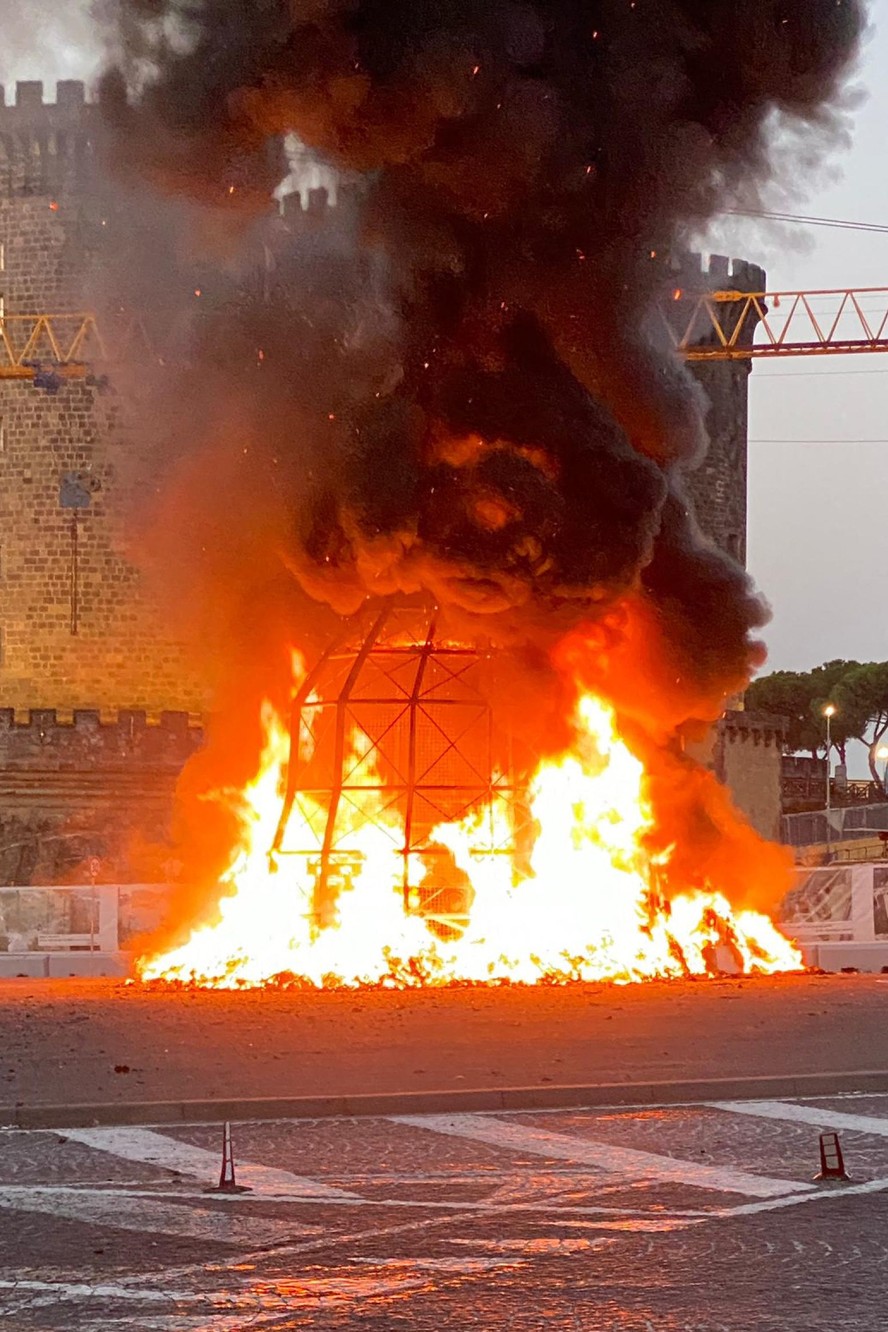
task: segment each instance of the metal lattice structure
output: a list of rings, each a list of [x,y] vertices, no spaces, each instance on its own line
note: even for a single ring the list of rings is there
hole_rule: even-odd
[[[371,617],[358,618],[340,641],[330,646],[303,681],[292,708],[287,789],[270,856],[305,856],[315,879],[315,911],[319,916],[356,869],[354,853],[342,848],[358,820],[370,821],[389,838],[393,857],[398,857],[406,906],[451,924],[465,912],[465,889],[446,868],[448,854],[434,841],[433,828],[478,813],[477,853],[516,856],[530,818],[523,789],[510,775],[484,686],[486,669],[493,658],[442,635],[435,608],[385,604]],[[425,882],[419,899],[415,885]]]
[[[662,308],[663,322],[678,355],[689,361],[723,361],[888,351],[888,287],[799,291],[749,292],[730,290],[707,292],[676,289]],[[186,358],[191,322],[181,316],[149,325],[141,316],[127,313],[99,318],[90,313],[0,315],[0,378],[33,378],[35,366],[49,367],[62,378],[84,378],[125,361],[152,365],[174,364]],[[230,320],[219,337],[230,338]]]
[[[84,379],[125,362],[158,366],[186,359],[190,322],[181,316],[149,325],[141,316],[127,313],[98,317],[93,313],[0,314],[0,379],[30,379],[38,368],[50,369],[63,379]]]
[[[688,361],[754,360],[778,357],[888,352],[888,288],[875,288],[758,292],[723,290],[702,293],[675,289],[672,301],[660,309],[676,351]]]

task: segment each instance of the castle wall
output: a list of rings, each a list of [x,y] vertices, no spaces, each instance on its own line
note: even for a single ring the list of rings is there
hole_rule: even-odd
[[[187,714],[165,713],[152,725],[143,713],[121,711],[114,723],[102,723],[97,711],[79,710],[66,722],[53,709],[33,710],[19,722],[11,709],[0,709],[0,885],[88,881],[93,877],[99,882],[163,881],[173,871],[166,848],[176,778],[187,758],[201,745],[202,731],[190,723]]]
[[[123,516],[129,499],[124,478],[135,475],[125,405],[112,386],[72,378],[41,388],[30,378],[0,378],[0,707],[72,709],[85,706],[112,712],[125,708],[201,710],[207,698],[125,551]],[[41,84],[18,84],[15,105],[0,105],[0,291],[9,338],[24,340],[23,326],[14,316],[84,311],[93,273],[101,263],[106,219],[94,163],[97,108],[85,104],[82,83],[59,83],[56,104],[44,104]],[[48,357],[43,344],[34,350],[35,362]]]
[[[122,513],[128,502],[120,465],[129,440],[118,397],[76,380],[67,380],[55,397],[34,389],[30,381],[0,381],[0,416],[3,432],[0,454],[0,705],[20,709],[55,707],[68,710],[88,705],[109,712],[137,706],[155,714],[172,707],[199,712],[206,700],[178,645],[166,637],[161,613],[146,594],[138,570],[125,558]]]
[[[782,807],[781,794],[782,759],[786,732],[786,719],[761,713],[729,710],[718,724],[714,740],[714,769],[718,777],[730,790],[736,804],[751,824],[762,836],[775,841],[780,841]]]
[[[116,391],[113,372],[108,383],[82,378],[35,386],[35,377],[0,378],[0,882],[47,881],[67,875],[84,855],[99,855],[126,880],[125,828],[162,839],[176,773],[200,737],[189,730],[159,758],[154,749],[171,728],[152,730],[133,718],[203,712],[208,696],[128,551],[124,520],[135,484],[154,484],[134,454],[136,436],[127,419],[129,399]],[[59,83],[55,103],[45,103],[41,84],[18,84],[12,105],[0,89],[0,300],[8,334],[16,337],[16,315],[80,313],[92,306],[97,277],[113,273],[115,213],[95,161],[102,131],[97,108],[86,104],[82,84]],[[745,557],[747,363],[721,362],[690,367],[709,399],[710,454],[688,480],[702,526],[717,544],[742,561]],[[339,210],[332,213],[324,190],[312,191],[305,206],[291,195],[269,230],[270,253],[276,236],[285,252],[295,235],[312,235],[349,214],[351,190],[341,189]],[[739,290],[764,289],[761,269],[715,257],[705,264],[688,256],[669,277],[687,291],[706,291],[730,283]],[[769,795],[759,813],[755,788],[759,778],[770,792],[771,774],[755,761],[744,777],[733,757],[750,746],[732,741],[719,760],[742,805],[752,808],[757,826],[771,826]],[[119,747],[134,725],[142,738],[137,745]],[[33,358],[47,360],[45,345]]]
[[[706,422],[710,442],[706,457],[701,465],[688,474],[688,484],[699,522],[705,533],[721,548],[742,564],[746,565],[748,460],[747,455],[748,420],[748,379],[751,367],[749,362],[731,361],[715,363],[698,362],[692,365],[692,373],[704,389],[709,403]]]
[[[723,550],[745,565],[747,533],[747,495],[748,385],[751,361],[734,360],[713,362],[691,361],[688,369],[703,389],[707,402],[706,425],[710,442],[706,456],[698,466],[687,471],[687,482],[702,530]],[[714,255],[707,258],[689,254],[673,269],[672,280],[685,296],[717,290],[760,293],[767,287],[764,269],[745,261]],[[677,322],[687,318],[688,302],[682,301],[674,307]],[[750,320],[744,331],[744,341],[752,342],[754,323]],[[713,332],[707,340],[714,343],[717,335]]]
[[[98,108],[85,103],[82,82],[59,82],[56,103],[44,103],[42,83],[18,83],[14,103],[7,106],[4,90],[0,87],[0,241],[3,262],[0,266],[0,291],[6,313],[48,313],[76,309],[82,306],[84,275],[100,244],[101,209],[95,190],[95,146],[98,127]]]

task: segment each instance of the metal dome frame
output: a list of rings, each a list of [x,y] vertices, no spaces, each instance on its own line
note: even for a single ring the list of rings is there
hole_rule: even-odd
[[[336,879],[353,875],[355,853],[337,851],[340,813],[346,805],[360,811],[360,798],[372,792],[381,798],[381,807],[365,820],[393,834],[381,816],[396,805],[403,821],[403,843],[392,837],[392,853],[400,855],[405,909],[439,921],[442,926],[457,926],[465,920],[466,907],[453,911],[453,889],[424,888],[421,902],[411,900],[414,862],[448,854],[429,839],[434,825],[457,820],[479,807],[488,812],[487,835],[477,846],[479,855],[519,855],[520,830],[531,823],[524,784],[515,780],[510,763],[497,765],[494,755],[494,720],[490,701],[480,690],[477,675],[493,654],[452,639],[441,631],[437,607],[388,601],[350,622],[342,636],[331,642],[301,683],[292,704],[286,790],[270,854],[273,865],[282,856],[306,856],[315,875],[315,911],[319,916],[336,894]],[[320,767],[305,759],[301,739],[324,739],[325,758]],[[495,810],[506,807],[511,835],[507,844],[497,843]],[[287,845],[287,831],[296,812],[309,834],[296,846]],[[323,826],[311,829],[303,798],[327,811]],[[355,733],[366,737],[364,752],[356,756],[349,743]]]

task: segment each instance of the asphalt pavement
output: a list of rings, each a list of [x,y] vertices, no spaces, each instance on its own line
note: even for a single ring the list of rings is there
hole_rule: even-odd
[[[8,1129],[0,1132],[0,1323],[21,1332],[243,1332],[321,1331],[436,1332],[461,1329],[567,1332],[835,1332],[846,1329],[884,1332],[888,1265],[888,1095],[658,1107],[290,1120],[233,1124],[236,1177],[250,1191],[228,1196],[204,1191],[218,1181],[222,1149],[219,1125],[88,1127],[57,1132]],[[852,1181],[828,1186],[814,1184],[819,1132],[838,1130]]]
[[[39,1126],[20,1112],[36,1107],[251,1100],[273,1098],[394,1096],[536,1087],[540,1093],[563,1086],[619,1085],[638,1102],[643,1084],[688,1083],[685,1099],[713,1099],[723,1092],[702,1088],[707,1080],[838,1076],[833,1085],[788,1086],[752,1094],[802,1095],[845,1090],[888,1091],[888,977],[860,975],[802,975],[626,985],[463,987],[442,990],[276,991],[225,992],[155,989],[109,981],[0,981],[0,1123]],[[283,1114],[321,1113],[303,1106],[282,1109]],[[883,1083],[855,1076],[866,1071],[883,1078]],[[668,1099],[683,1099],[680,1086]]]

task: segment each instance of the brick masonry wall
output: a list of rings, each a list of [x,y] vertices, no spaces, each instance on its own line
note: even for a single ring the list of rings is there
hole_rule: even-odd
[[[80,381],[67,381],[56,397],[34,389],[28,381],[0,381],[0,418],[3,427],[0,466],[0,705],[17,709],[97,707],[101,709],[143,708],[154,714],[169,708],[199,711],[205,704],[204,692],[189,668],[180,646],[165,635],[162,614],[147,594],[137,569],[125,558],[122,515],[128,504],[124,485],[118,474],[128,436],[114,392],[102,393]],[[88,507],[64,508],[62,499],[72,484]]]
[[[782,760],[786,731],[786,719],[761,713],[728,711],[718,726],[715,740],[714,765],[717,776],[731,791],[735,802],[755,829],[763,836],[774,841],[780,841],[782,806],[781,790]]]
[[[98,712],[81,710],[64,723],[53,709],[31,711],[24,720],[17,720],[11,709],[0,709],[0,884],[15,885],[52,882],[85,882],[94,873],[98,882],[157,881],[175,871],[168,840],[175,781],[185,761],[202,744],[202,730],[190,724],[187,714],[165,713],[153,724],[140,712],[121,712],[115,723],[102,723]]]
[[[103,204],[96,190],[95,153],[100,127],[97,108],[85,103],[82,83],[71,81],[58,84],[56,103],[44,103],[41,83],[19,83],[12,104],[7,106],[4,90],[0,87],[0,242],[4,263],[0,273],[0,291],[7,314],[49,312],[81,308],[85,272],[95,262],[101,242]]]
[[[0,272],[0,289],[6,315],[58,312],[77,309],[81,300],[83,256],[81,237],[82,226],[79,207],[69,202],[53,211],[46,197],[12,199],[0,197],[0,241],[3,245],[3,266]]]
[[[687,481],[701,528],[717,545],[745,565],[746,557],[747,508],[748,388],[751,363],[741,361],[707,362],[689,362],[690,372],[703,389],[708,405],[706,424],[710,442],[706,456],[699,466],[687,472]],[[707,260],[698,255],[686,255],[672,267],[669,283],[691,295],[714,290],[765,291],[767,274],[758,265],[714,255]],[[688,319],[686,304],[675,305],[677,320]],[[751,339],[755,328],[751,324],[744,332]]]
[[[79,380],[65,380],[55,396],[35,387],[31,380],[0,379],[0,706],[17,709],[94,707],[110,713],[125,708],[202,710],[208,699],[133,564],[126,556],[124,520],[129,495],[123,479],[139,474],[121,400],[111,387],[102,391]],[[96,109],[84,104],[82,84],[59,84],[56,104],[44,105],[40,84],[18,85],[15,106],[0,105],[0,293],[6,315],[81,312],[102,257],[104,206],[92,159]],[[64,507],[72,486],[82,491],[83,508]],[[12,318],[8,325],[14,338],[21,326]]]
[[[750,367],[748,362],[726,362],[710,364],[701,362],[692,365],[692,372],[705,391],[709,405],[706,421],[710,442],[706,457],[699,467],[688,473],[688,484],[698,519],[705,533],[722,549],[745,565],[746,559],[748,461],[747,456],[748,414],[748,382]]]

